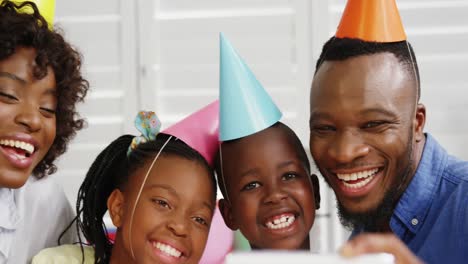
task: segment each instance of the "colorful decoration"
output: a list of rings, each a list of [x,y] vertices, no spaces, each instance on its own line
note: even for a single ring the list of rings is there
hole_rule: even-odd
[[[141,134],[141,136],[134,137],[128,150],[127,155],[129,155],[132,149],[133,151],[139,144],[147,142],[155,139],[157,134],[160,132],[161,125],[160,121],[154,112],[148,111],[140,111],[137,115],[134,122],[136,127]]]
[[[218,207],[217,207],[213,218],[207,243],[204,253],[199,263],[202,264],[222,264],[227,254],[232,251],[234,236],[233,231],[228,228],[225,224]]]
[[[339,38],[355,38],[371,42],[379,42],[383,43],[403,41],[407,39],[401,20],[395,0],[348,0],[335,36]]]
[[[280,120],[282,115],[280,111],[271,98],[242,59],[221,32],[220,37],[220,141],[226,141],[244,137],[255,133],[269,127]]]
[[[54,28],[53,27],[55,12],[55,0],[27,0],[34,2],[37,6],[41,15],[42,15],[47,22],[50,29]],[[21,8],[21,12],[28,13],[32,13],[32,9],[28,7]],[[13,2],[17,3],[21,3],[27,1],[25,0],[14,0]],[[4,0],[0,0],[1,3]]]
[[[234,250],[237,251],[250,251],[251,249],[250,245],[248,241],[242,234],[239,230],[237,230],[234,235]]]
[[[178,138],[191,147],[199,152],[207,161],[211,165],[213,166],[219,142],[219,101],[217,100],[192,114],[181,121],[161,132],[172,135]]]

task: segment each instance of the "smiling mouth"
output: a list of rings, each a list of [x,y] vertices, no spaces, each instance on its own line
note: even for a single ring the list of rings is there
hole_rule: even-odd
[[[367,185],[375,176],[379,171],[378,167],[373,169],[361,171],[360,172],[346,173],[336,173],[337,178],[342,182],[345,187],[352,189],[358,189],[363,187]]]
[[[167,244],[159,242],[153,242],[152,244],[154,248],[155,248],[160,251],[164,254],[171,257],[177,258],[181,258],[183,254],[182,253],[182,252],[171,246]]]
[[[10,149],[12,154],[18,159],[21,160],[28,158],[34,153],[35,149],[34,145],[31,144],[23,141],[2,139],[1,141],[0,139],[0,145],[4,147],[6,149]]]
[[[287,214],[282,214],[274,216],[268,219],[268,220],[264,225],[269,229],[276,230],[283,229],[287,228],[293,224],[297,217],[297,216],[291,213],[285,213]]]

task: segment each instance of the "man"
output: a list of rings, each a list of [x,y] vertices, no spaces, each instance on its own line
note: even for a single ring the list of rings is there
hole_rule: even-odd
[[[381,251],[395,253],[398,263],[419,262],[412,252],[425,261],[431,263],[466,263],[468,244],[468,164],[449,155],[431,135],[423,132],[426,116],[425,106],[420,103],[420,83],[418,69],[413,50],[407,41],[394,1],[384,0],[373,1],[349,0],[336,35],[325,44],[317,65],[311,91],[310,142],[311,153],[321,173],[336,195],[340,217],[343,224],[353,230],[353,237],[362,232],[388,233],[385,235],[372,235],[358,236],[345,248],[348,254],[352,248],[359,253]],[[404,242],[408,248],[403,246],[400,241]]]

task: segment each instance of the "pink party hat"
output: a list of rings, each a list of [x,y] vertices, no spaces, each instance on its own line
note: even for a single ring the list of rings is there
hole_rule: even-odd
[[[208,105],[161,132],[176,137],[200,153],[212,167],[213,165],[219,142],[219,101],[217,100]]]

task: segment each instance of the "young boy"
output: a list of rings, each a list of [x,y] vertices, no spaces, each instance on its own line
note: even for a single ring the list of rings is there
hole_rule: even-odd
[[[318,209],[320,200],[318,180],[315,175],[311,175],[309,161],[300,140],[290,128],[279,121],[281,114],[270,98],[241,59],[221,34],[221,71],[220,94],[220,140],[222,141],[219,152],[216,169],[219,185],[224,197],[219,204],[226,225],[233,230],[239,229],[249,242],[253,249],[309,249],[309,232],[314,222],[316,209]]]
[[[314,222],[315,211],[319,206],[320,201],[317,176],[310,174],[310,166],[305,151],[295,133],[289,127],[278,121],[273,126],[251,135],[235,140],[223,142],[221,148],[222,157],[217,168],[219,184],[225,198],[220,201],[220,208],[227,226],[233,230],[240,229],[242,233],[247,239],[253,249],[309,249],[309,232]]]

